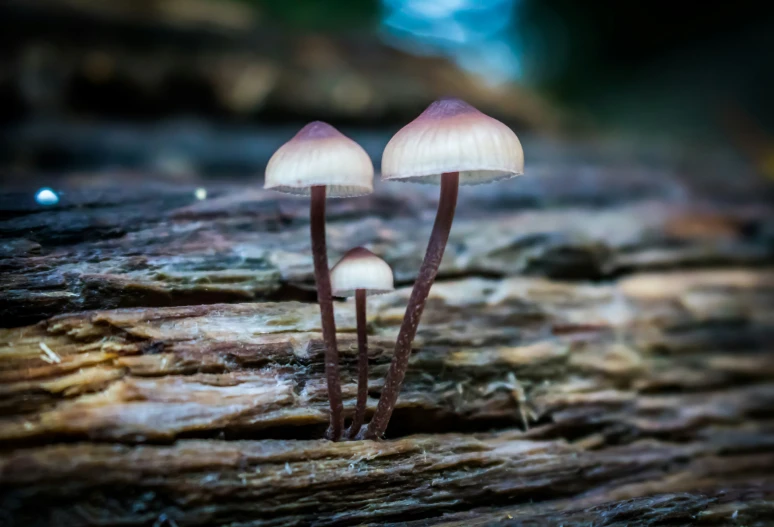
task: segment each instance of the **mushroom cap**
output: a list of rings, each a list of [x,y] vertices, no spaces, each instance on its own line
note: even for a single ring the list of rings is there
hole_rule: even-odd
[[[393,273],[389,265],[383,260],[362,246],[349,250],[332,269],[330,275],[332,292],[334,296],[346,297],[355,295],[355,290],[364,289],[369,295],[386,293],[394,290]]]
[[[524,156],[521,144],[514,132],[503,123],[484,114],[460,99],[442,99],[432,103],[423,113],[395,134],[385,148],[382,159],[382,180],[403,180],[421,183],[439,184],[442,173],[459,172],[459,183],[465,185],[481,184],[522,175],[524,170]]]
[[[374,168],[371,159],[362,147],[327,123],[315,121],[306,125],[289,141],[280,147],[269,160],[266,170],[264,188],[292,194],[306,196],[311,195],[311,186],[326,186],[326,196],[331,197],[350,197],[372,193]]]

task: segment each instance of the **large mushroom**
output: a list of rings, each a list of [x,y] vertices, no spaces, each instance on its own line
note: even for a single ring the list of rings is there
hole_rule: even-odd
[[[515,133],[503,123],[486,115],[459,99],[443,99],[433,103],[416,119],[404,127],[389,141],[382,158],[382,179],[434,184],[440,184],[440,196],[436,218],[425,256],[409,299],[397,340],[393,357],[375,413],[363,437],[374,439],[384,434],[397,401],[407,368],[413,340],[431,287],[438,272],[450,231],[455,211],[459,184],[470,185],[487,183],[523,174],[524,160],[522,147]]]
[[[325,210],[326,196],[336,198],[363,195],[373,192],[373,165],[367,153],[355,142],[324,122],[315,121],[306,125],[289,141],[280,147],[270,159],[266,171],[264,187],[287,193],[311,197],[310,212],[311,241],[323,336],[325,344],[325,367],[330,407],[330,425],[326,436],[335,441],[339,439],[343,430],[343,409],[339,371],[339,361],[327,255],[325,225]]]
[[[356,407],[352,423],[348,434],[348,438],[354,438],[361,428],[364,421],[368,392],[368,361],[366,307],[366,295],[382,294],[392,291],[394,287],[392,270],[386,262],[367,249],[360,247],[349,250],[334,267],[331,272],[331,283],[333,295],[344,297],[355,297],[358,345],[358,386]]]

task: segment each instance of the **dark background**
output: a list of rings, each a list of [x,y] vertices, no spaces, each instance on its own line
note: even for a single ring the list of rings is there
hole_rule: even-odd
[[[580,142],[597,141],[623,148],[659,148],[726,149],[750,162],[762,174],[774,177],[774,7],[771,2],[604,1],[541,0],[121,0],[7,0],[0,3],[0,165],[3,185],[16,185],[30,174],[140,170],[176,175],[243,176],[260,173],[271,152],[307,120],[325,119],[359,140],[376,158],[390,134],[439,96],[459,96],[513,126],[521,136]]]

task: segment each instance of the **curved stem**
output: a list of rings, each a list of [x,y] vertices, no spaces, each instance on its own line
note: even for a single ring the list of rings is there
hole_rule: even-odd
[[[366,307],[366,289],[357,289],[355,297],[356,307],[357,332],[358,346],[358,387],[356,408],[352,424],[349,431],[349,438],[355,438],[362,426],[364,421],[368,394],[368,359],[367,336]]]
[[[330,426],[327,433],[328,438],[336,441],[340,439],[343,427],[343,407],[339,371],[339,357],[336,340],[336,331],[333,308],[331,288],[327,256],[325,225],[325,210],[326,190],[325,186],[313,186],[311,190],[310,230],[316,282],[321,315],[322,332],[325,345],[325,368],[330,406]]]
[[[406,372],[411,352],[411,345],[415,336],[428,294],[437,274],[444,252],[452,224],[456,206],[459,182],[459,172],[442,174],[441,189],[437,214],[425,256],[409,300],[397,340],[393,357],[376,411],[364,435],[371,439],[379,438],[384,434],[395,406]]]

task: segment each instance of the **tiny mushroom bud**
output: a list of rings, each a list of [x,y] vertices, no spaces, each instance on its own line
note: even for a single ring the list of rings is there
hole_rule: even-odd
[[[364,420],[368,393],[368,358],[366,324],[366,307],[365,298],[367,294],[381,294],[394,290],[392,268],[380,258],[365,248],[359,247],[348,251],[334,267],[331,272],[331,283],[334,296],[355,296],[358,343],[358,390],[356,408],[351,427],[348,434],[348,438],[354,438],[360,430]]]
[[[334,267],[331,272],[331,285],[334,296],[349,297],[354,296],[357,290],[366,290],[369,295],[383,294],[394,290],[393,273],[389,265],[383,260],[367,249],[362,247],[357,247],[347,252]]]
[[[524,159],[522,147],[514,132],[503,123],[482,113],[460,99],[443,99],[433,103],[418,117],[399,131],[389,142],[384,151],[382,161],[382,179],[437,184],[441,186],[438,210],[426,254],[410,297],[397,340],[394,355],[376,411],[364,436],[370,438],[379,438],[384,434],[395,406],[408,365],[411,348],[426,300],[442,259],[454,216],[459,185],[473,185],[505,179],[523,174]]]
[[[343,408],[338,364],[339,360],[336,342],[336,332],[331,292],[325,233],[325,197],[348,197],[368,194],[373,191],[373,167],[370,157],[359,145],[328,124],[317,121],[304,126],[293,138],[278,149],[269,161],[265,176],[265,188],[287,193],[311,197],[310,214],[310,229],[316,282],[320,306],[323,336],[325,343],[325,366],[331,414],[328,437],[334,440],[339,439],[343,430]]]

